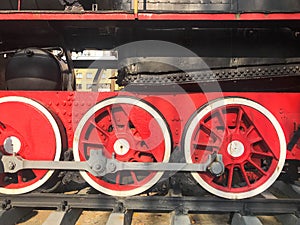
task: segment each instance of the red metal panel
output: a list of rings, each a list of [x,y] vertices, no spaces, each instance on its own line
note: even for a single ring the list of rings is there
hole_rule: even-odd
[[[0,20],[85,20],[89,21],[94,20],[98,21],[113,20],[177,20],[188,20],[211,21],[245,21],[256,20],[254,21],[263,20],[300,20],[300,13],[274,13],[270,14],[258,13],[245,13],[241,14],[225,13],[216,13],[212,14],[206,13],[140,13],[136,15],[132,13],[116,12],[94,13],[89,12],[77,13],[53,12],[39,13],[41,12],[26,12],[6,11],[1,13],[0,14]]]
[[[20,91],[0,91],[0,98],[0,121],[0,152],[9,155],[13,150],[26,159],[45,160],[52,160],[53,150],[49,151],[58,141],[51,134],[59,133],[63,140],[68,140],[68,148],[73,148],[75,160],[86,161],[92,149],[101,149],[109,158],[113,153],[119,161],[138,162],[161,162],[168,158],[170,149],[177,147],[184,151],[186,162],[199,163],[206,159],[212,152],[217,152],[222,155],[225,170],[222,176],[217,177],[208,172],[192,174],[197,182],[209,191],[218,196],[235,199],[250,197],[259,193],[269,187],[280,174],[286,159],[300,159],[300,147],[298,142],[291,151],[286,151],[286,142],[290,141],[296,129],[300,123],[300,110],[299,93],[249,93],[242,92],[224,93],[220,92],[210,93],[147,93],[110,92],[104,93],[90,92]],[[121,174],[104,180],[89,174],[84,177],[93,187],[107,194],[124,196],[132,195],[144,191],[143,187],[158,182],[155,173],[148,173],[141,178],[133,171],[129,171],[134,182],[128,183],[121,181]],[[26,174],[18,172],[18,182],[5,183],[0,181],[0,186],[12,191],[25,187],[29,191],[36,187],[37,179],[28,180]],[[45,177],[45,170],[33,170],[37,178]],[[235,179],[236,170],[238,174],[241,179]],[[64,125],[60,130],[56,124]],[[56,120],[51,116],[55,115]],[[111,98],[116,96],[120,98]],[[48,120],[44,118],[53,118]]]
[[[258,13],[245,13],[241,14],[219,13],[212,14],[198,13],[193,14],[189,13],[176,13],[178,14],[172,13],[161,14],[153,13],[140,13],[138,17],[139,20],[202,20],[221,21],[248,20],[300,20],[300,13],[274,13],[270,14]]]
[[[178,94],[174,95],[170,94],[163,94],[157,93],[153,96],[141,95],[136,96],[140,99],[143,99],[150,103],[160,111],[166,119],[171,129],[173,140],[177,145],[180,141],[183,127],[194,112],[209,101],[228,96],[238,96],[244,98],[250,99],[260,104],[269,110],[277,119],[285,134],[288,143],[291,138],[295,130],[295,124],[300,124],[300,112],[299,93],[214,93]],[[22,96],[30,98],[44,104],[51,111],[58,115],[66,128],[69,144],[72,145],[71,141],[75,130],[82,115],[92,106],[98,102],[110,97],[117,95],[131,96],[132,94],[123,92],[119,93],[100,93],[90,92],[86,93],[80,92],[21,92],[14,92],[4,91],[0,93],[0,97],[7,96]],[[292,151],[288,153],[287,157],[291,159],[296,158],[300,159],[300,154],[299,147],[297,144]],[[185,104],[183,107],[183,101]]]
[[[135,19],[134,14],[126,13],[72,13],[66,13],[62,12],[58,13],[57,12],[45,13],[23,12],[14,12],[10,12],[0,13],[0,20],[84,20],[90,21],[93,20],[99,20],[97,21],[106,20],[133,20]]]

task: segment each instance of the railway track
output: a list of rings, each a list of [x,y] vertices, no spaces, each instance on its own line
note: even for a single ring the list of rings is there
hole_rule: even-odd
[[[2,195],[0,198],[2,209],[0,219],[0,224],[45,224],[49,224],[53,225],[58,224],[82,224],[131,225],[150,225],[159,217],[160,224],[184,225],[191,224],[215,224],[248,225],[275,224],[294,225],[299,224],[300,200],[299,186],[291,185],[278,181],[270,188],[255,198],[239,200],[232,200],[224,199],[212,196],[183,196],[170,194],[165,196],[140,196],[121,198],[117,198],[99,194],[85,194],[87,189],[82,190],[77,193],[61,194],[63,193],[31,193],[18,196]]]
[[[147,213],[135,212],[132,217],[131,225],[156,225],[158,224],[163,225],[169,225],[171,220],[171,213]],[[199,225],[217,225],[230,224],[230,214],[189,214],[190,224]],[[76,225],[89,225],[93,224],[102,225],[106,225],[109,218],[110,212],[94,211],[83,211],[75,224]],[[22,225],[43,224],[47,219],[52,212],[48,210],[34,210],[34,211],[18,223],[18,225]],[[261,221],[263,225],[279,225],[283,224],[273,216],[258,216],[259,220]]]

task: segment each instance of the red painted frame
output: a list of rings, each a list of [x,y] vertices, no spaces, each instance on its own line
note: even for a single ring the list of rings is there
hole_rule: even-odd
[[[237,14],[233,13],[153,13],[139,12],[136,16],[133,12],[113,11],[108,11],[99,13],[89,12],[89,11],[81,13],[70,13],[54,11],[48,11],[44,12],[38,11],[2,11],[0,14],[0,21],[11,20],[67,20],[71,21],[76,20],[81,21],[102,21],[121,20],[125,21],[140,20],[161,20],[204,21],[268,21],[289,20],[300,21],[300,13],[241,13]]]
[[[211,152],[208,147],[212,146],[217,151],[223,155],[225,167],[229,172],[220,177],[222,184],[226,184],[226,187],[220,186],[209,173],[200,174],[208,186],[225,193],[238,194],[239,198],[243,198],[243,194],[248,192],[248,187],[252,190],[266,186],[277,170],[284,165],[285,159],[292,160],[300,160],[300,141],[294,146],[292,150],[285,153],[285,146],[291,139],[300,122],[300,93],[224,93],[220,92],[210,93],[157,93],[99,92],[35,91],[0,91],[0,98],[7,96],[19,96],[27,98],[24,104],[30,99],[39,103],[49,110],[61,127],[60,132],[62,139],[67,141],[65,148],[79,150],[82,157],[88,149],[82,146],[78,148],[79,143],[94,145],[101,139],[101,143],[111,149],[117,143],[115,138],[129,142],[132,134],[146,130],[145,141],[145,146],[159,146],[157,153],[161,153],[164,149],[161,144],[164,137],[156,132],[159,128],[151,123],[152,119],[142,110],[148,107],[159,113],[167,127],[167,140],[170,136],[171,144],[169,150],[189,151],[186,143],[191,146],[205,146],[204,151]],[[22,133],[28,133],[28,127],[25,122],[30,118],[37,118],[34,124],[43,124],[44,120],[40,119],[34,115],[27,115],[21,119],[10,117],[13,111],[19,111],[22,115],[22,103],[15,107],[15,101],[2,104],[0,119],[1,125],[5,132],[12,122],[15,118],[20,128],[16,131],[12,129],[12,134],[0,133],[0,139],[6,140],[12,136],[17,136],[20,140],[24,139]],[[122,113],[122,106],[117,103],[114,117],[111,109],[102,111],[108,104],[96,109],[92,107],[105,100],[118,96],[125,96],[137,104],[140,100],[144,104],[140,112],[136,111],[139,106],[135,107],[132,114],[130,107]],[[125,186],[107,183],[91,175],[92,183],[105,187],[105,190],[116,190],[131,191],[140,186]],[[247,186],[232,189],[233,175],[233,169],[237,164],[241,170],[247,182]],[[191,152],[187,159],[191,158],[198,163],[198,159],[205,159],[207,152],[202,155],[203,147],[190,147]],[[25,139],[21,146],[26,142],[44,144],[43,139],[37,133]],[[136,141],[127,146],[133,146],[124,156],[120,153],[119,158],[135,155],[138,151],[132,153],[142,137],[138,135]],[[132,115],[138,112],[136,121],[128,121],[125,115]],[[120,128],[119,132],[113,134],[114,129],[118,130],[116,122],[120,122],[120,127],[133,126],[129,129]],[[260,164],[262,160],[267,162],[271,159],[272,164],[265,170],[265,164]],[[243,147],[229,147],[234,142],[239,142]],[[46,145],[39,154],[46,154],[49,150]],[[198,121],[193,120],[199,116],[195,112],[205,115]],[[232,98],[228,102],[224,107],[224,98]],[[103,116],[108,111],[108,118],[100,116],[99,109]],[[53,134],[53,129],[49,128],[46,133]],[[233,108],[239,108],[238,113],[234,114]],[[226,174],[228,174],[230,182],[226,183]],[[218,102],[217,108],[213,108],[214,102]],[[109,108],[113,106],[115,101],[111,101]],[[259,172],[251,169],[254,165]],[[152,177],[146,176],[145,182]],[[201,134],[194,135],[200,129]],[[23,146],[20,152],[26,152]],[[141,160],[145,160],[145,156],[141,156]],[[156,127],[149,132],[150,127]],[[90,127],[97,127],[91,131]],[[133,184],[140,184],[138,180]],[[219,196],[218,192],[211,192]],[[191,128],[193,133],[189,136]],[[78,131],[83,133],[78,136]],[[35,141],[30,141],[33,136]],[[154,148],[150,148],[152,154]],[[28,185],[21,182],[20,185]],[[210,121],[209,118],[215,118]],[[149,156],[146,160],[150,160]]]
[[[180,145],[184,128],[192,115],[195,111],[205,105],[208,101],[212,101],[216,99],[231,96],[246,98],[258,103],[262,105],[274,115],[283,129],[287,143],[290,141],[295,131],[295,127],[300,124],[300,93],[204,93],[195,93],[191,94],[185,93],[181,94],[167,93],[135,94],[123,92],[106,92],[102,93],[92,92],[53,92],[43,91],[45,92],[23,91],[0,91],[0,97],[9,96],[21,96],[29,98],[39,102],[60,118],[65,128],[68,141],[68,145],[72,148],[72,143],[75,130],[80,120],[86,111],[98,102],[111,97],[118,96],[132,96],[150,103],[164,116],[171,130],[173,142],[175,146]],[[295,159],[300,160],[300,143],[298,142],[291,151],[287,151],[287,159]]]

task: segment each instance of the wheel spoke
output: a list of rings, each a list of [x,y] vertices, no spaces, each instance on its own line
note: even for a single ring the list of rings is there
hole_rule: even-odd
[[[226,124],[223,117],[224,115],[221,109],[219,108],[217,109],[218,117],[217,115],[220,124],[225,127],[226,125]]]
[[[249,138],[249,134],[253,131],[255,127],[252,125],[251,125],[248,130],[246,134],[246,135],[248,138],[249,142],[252,146],[251,147],[251,153],[253,154],[262,156],[267,157],[271,157],[276,159],[277,161],[278,159],[278,158],[271,149],[271,148],[268,147],[267,144],[261,136],[259,132],[257,130],[256,133],[256,137],[253,137]],[[264,142],[260,145],[265,149],[267,149],[267,152],[260,150],[262,151],[258,151],[253,148],[253,145],[262,141]]]
[[[211,135],[220,140],[222,140],[222,139],[217,133],[213,131],[203,123],[200,123],[200,130],[204,131],[204,132],[210,136]]]
[[[213,149],[219,148],[219,146],[207,143],[200,143],[196,141],[193,141],[192,144],[193,145],[195,150],[206,150],[213,151]]]
[[[208,184],[212,184],[216,179],[222,179],[222,177],[216,177],[209,173],[210,174],[207,174],[205,175],[206,181]]]
[[[95,142],[87,140],[82,140],[81,142],[86,145],[100,146],[103,147],[103,143]]]
[[[144,139],[141,136],[142,130],[143,132],[143,127],[136,121],[133,120],[129,120],[128,129],[128,133],[138,142],[142,140]]]
[[[234,170],[234,164],[231,164],[228,169],[228,177],[227,186],[230,190],[232,187],[233,176]]]
[[[99,131],[104,135],[107,137],[109,137],[110,136],[108,132],[102,128],[94,121],[90,121],[91,124]]]
[[[245,181],[246,181],[247,185],[247,186],[251,186],[251,184],[247,175],[247,173],[244,167],[244,165],[240,165],[240,167],[239,167],[241,171]]]
[[[135,143],[133,148],[132,149],[137,152],[145,152],[151,154],[156,154],[154,153],[159,152],[159,150],[157,151],[153,151],[150,146],[148,146],[146,142],[143,140],[135,140],[134,143]],[[156,147],[159,148],[159,146]],[[162,150],[163,152],[163,149]]]
[[[134,185],[139,185],[139,181],[138,180],[135,172],[131,171],[130,170],[130,174],[134,183]]]
[[[131,129],[132,136],[133,135],[136,139],[136,135],[140,134],[139,133],[136,128],[135,125],[133,129]]]
[[[240,127],[242,120],[242,119],[244,112],[242,108],[240,107],[239,106],[238,110],[236,122],[236,132],[239,132]]]
[[[265,172],[267,171],[265,171],[260,167],[253,161],[250,159],[246,160],[259,171],[262,175],[266,176],[269,175]]]
[[[140,135],[141,132],[144,128],[144,126],[139,126],[145,122],[143,121],[131,118],[132,116],[131,111],[134,111],[133,107],[129,107],[126,105],[118,105],[114,110],[110,108],[109,113],[109,114],[111,118],[113,127],[116,127],[116,130],[124,132],[129,132],[127,133],[135,137]],[[116,121],[116,116],[117,118],[118,121]]]
[[[18,171],[17,174],[18,183],[23,183],[24,182],[23,179],[23,172],[22,171]]]
[[[124,105],[120,105],[119,107],[120,107],[118,111],[118,115],[119,119],[118,117],[120,123],[123,127],[122,130],[126,132],[128,132],[132,129],[130,129],[130,124],[132,124],[131,120],[130,119],[130,109],[129,111],[128,106]]]
[[[121,184],[121,172],[117,172],[115,178],[115,183],[117,184]]]
[[[248,139],[249,143],[253,145],[254,144],[259,142],[263,140],[260,136],[258,136]]]
[[[150,129],[150,123],[153,118],[143,111],[138,110],[138,115],[137,116],[137,112],[131,112],[129,115],[129,123],[128,129],[129,127],[129,132],[134,138],[138,138],[145,141],[149,136],[150,134],[148,133],[152,131],[148,130]],[[160,128],[158,127],[157,127],[158,129]]]
[[[255,128],[254,125],[251,124],[246,132],[245,136],[248,137],[250,134],[254,129]]]
[[[277,157],[272,153],[274,152],[269,152],[257,151],[252,148],[252,154],[261,156],[265,157],[276,158],[274,159],[278,160]]]
[[[115,130],[115,131],[118,130],[119,130],[119,128],[116,122],[112,108],[112,105],[111,107],[107,107],[107,111],[110,118],[110,120],[111,124]]]

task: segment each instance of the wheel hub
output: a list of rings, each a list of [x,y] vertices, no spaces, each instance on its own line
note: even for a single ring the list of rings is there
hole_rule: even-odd
[[[21,143],[20,139],[14,136],[10,136],[5,139],[3,144],[5,152],[10,154],[17,153],[20,151],[21,147]]]
[[[227,147],[227,151],[229,155],[235,158],[237,158],[243,155],[245,151],[245,147],[244,147],[243,143],[237,140],[234,140],[229,143]]]
[[[114,152],[119,155],[123,156],[123,155],[127,154],[130,148],[129,142],[127,140],[123,139],[117,139],[114,144],[113,149],[114,147]]]

